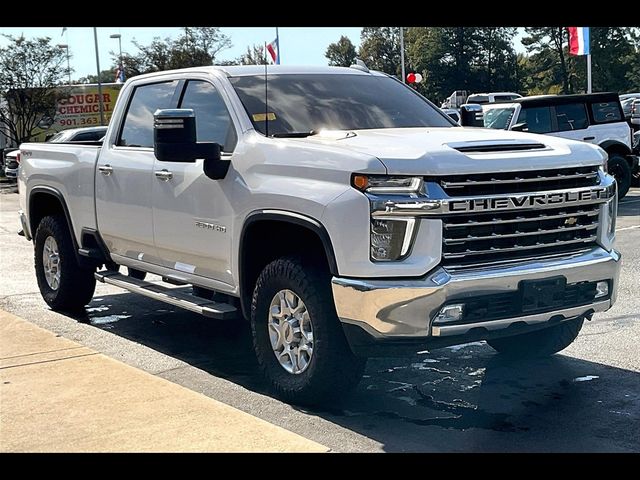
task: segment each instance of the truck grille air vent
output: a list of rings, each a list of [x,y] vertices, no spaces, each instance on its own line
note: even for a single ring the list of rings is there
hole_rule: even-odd
[[[597,165],[588,167],[578,167],[549,170],[539,170],[520,172],[501,172],[481,174],[471,174],[442,177],[426,177],[425,181],[437,182],[450,197],[462,196],[469,196],[531,192],[577,188],[597,185],[599,181]]]
[[[455,146],[451,146],[456,150],[463,153],[482,153],[501,152],[516,151],[540,149],[546,148],[545,144],[537,143],[506,143],[504,144],[465,145]]]

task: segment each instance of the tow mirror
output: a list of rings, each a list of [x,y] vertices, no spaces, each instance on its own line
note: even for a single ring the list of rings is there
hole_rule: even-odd
[[[159,109],[154,114],[154,154],[159,161],[168,162],[193,162],[197,159],[204,159],[203,169],[206,176],[213,179],[221,179],[225,177],[231,161],[221,159],[221,149],[219,143],[207,142],[197,142],[196,133],[196,117],[193,109]]]

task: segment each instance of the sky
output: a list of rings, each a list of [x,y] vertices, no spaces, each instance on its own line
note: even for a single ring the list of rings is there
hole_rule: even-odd
[[[358,47],[360,42],[361,27],[279,27],[281,63],[291,65],[327,65],[327,60],[324,54],[328,45],[338,40],[342,34],[346,36]],[[0,33],[16,36],[35,37],[50,36],[55,44],[68,44],[73,80],[92,74],[97,74],[94,44],[93,27],[68,27],[63,35],[63,27],[10,27],[0,27]],[[183,31],[178,27],[140,27],[134,28],[98,27],[99,58],[101,71],[107,69],[112,65],[110,52],[118,53],[118,40],[110,38],[110,34],[120,34],[123,52],[135,53],[137,48],[131,43],[134,39],[143,44],[149,44],[154,37],[165,37],[178,38]],[[246,52],[247,46],[268,43],[275,39],[275,27],[222,27],[220,31],[230,37],[233,46],[219,53],[217,60],[232,60]],[[523,50],[519,40],[521,31],[515,40],[515,47],[518,52]],[[7,45],[7,40],[0,36],[0,46]]]

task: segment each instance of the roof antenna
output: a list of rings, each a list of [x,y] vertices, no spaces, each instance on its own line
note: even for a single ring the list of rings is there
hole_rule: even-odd
[[[350,68],[352,68],[363,71],[364,72],[369,73],[370,71],[366,65],[364,61],[359,58],[355,58],[355,64],[351,65]]]
[[[269,127],[268,122],[269,122],[268,99],[268,88],[267,73],[268,75],[267,68],[268,64],[267,51],[267,46],[265,41],[264,48],[265,72],[265,133],[266,137],[269,137]]]

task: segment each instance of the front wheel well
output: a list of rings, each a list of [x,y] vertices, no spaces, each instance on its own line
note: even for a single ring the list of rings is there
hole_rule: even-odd
[[[615,155],[619,155],[623,157],[631,153],[627,146],[623,144],[615,142],[616,143],[608,143],[606,142],[599,146],[606,151],[609,156]]]
[[[288,219],[267,218],[250,221],[243,230],[240,242],[239,259],[240,290],[242,310],[245,317],[249,319],[252,294],[258,277],[267,264],[280,257],[292,255],[299,255],[332,273],[337,273],[332,249],[326,232],[315,224],[306,225],[305,222],[293,222]]]

